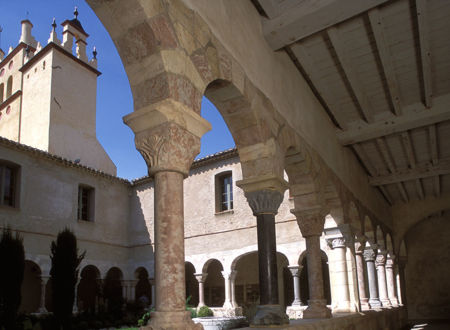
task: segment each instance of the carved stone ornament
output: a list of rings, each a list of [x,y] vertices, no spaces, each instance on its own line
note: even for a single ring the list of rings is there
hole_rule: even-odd
[[[199,283],[201,283],[205,282],[207,277],[208,273],[195,273],[194,275]]]
[[[345,238],[342,237],[338,238],[326,239],[326,241],[329,247],[333,249],[338,248],[345,248]]]
[[[291,273],[293,277],[299,277],[302,269],[304,267],[300,266],[288,266],[288,268]]]
[[[378,253],[376,257],[375,263],[377,267],[380,266],[384,266],[386,262],[386,255],[383,253]]]
[[[396,257],[392,256],[389,256],[389,254],[386,260],[386,268],[393,268],[394,266],[394,258]]]
[[[259,191],[254,191],[245,193],[248,203],[252,210],[254,215],[263,214],[273,214],[273,215],[277,214],[280,205],[283,199],[283,194],[278,191],[274,190],[261,190]]]
[[[326,213],[318,211],[311,212],[307,211],[298,211],[294,209],[290,211],[296,216],[299,227],[303,237],[317,236],[321,236],[324,228],[325,218]]]
[[[375,260],[376,254],[374,250],[370,249],[366,249],[365,251],[364,249],[363,255],[366,262],[371,261],[373,262]]]
[[[160,171],[173,171],[180,172],[184,175],[187,176],[192,163],[195,157],[200,151],[200,138],[199,138],[173,122],[166,122],[149,130],[146,135],[138,134],[135,139],[136,148],[142,155],[146,162],[149,169],[149,175],[153,175]]]
[[[367,240],[365,236],[358,236],[355,241],[355,253],[358,254],[362,254],[364,251],[365,245]]]

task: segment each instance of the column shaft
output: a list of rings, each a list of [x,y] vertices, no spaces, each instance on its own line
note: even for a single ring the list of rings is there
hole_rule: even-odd
[[[379,295],[382,306],[383,307],[387,307],[391,306],[390,302],[388,298],[387,287],[386,279],[385,262],[386,258],[384,254],[380,253],[379,255],[378,253],[376,260],[376,264],[378,280]]]
[[[360,301],[362,308],[369,308],[367,295],[366,294],[365,278],[364,273],[364,262],[362,254],[362,252],[357,252],[356,255],[357,277],[358,282],[358,286]]]
[[[154,228],[155,234],[155,270],[156,292],[156,311],[168,312],[185,310],[185,280],[184,257],[184,232],[183,187],[183,174],[176,172],[157,172],[155,175],[155,223]]]
[[[38,311],[38,313],[46,313],[48,312],[45,306],[46,287],[48,281],[48,277],[45,277],[41,276],[41,290],[40,301],[40,305]]]
[[[292,302],[292,306],[300,306],[302,305],[300,291],[300,274],[301,266],[290,266],[288,267],[291,272],[293,280],[294,292],[294,301]]]
[[[335,290],[336,296],[332,300],[336,299],[336,311],[341,312],[350,312],[350,299],[347,268],[346,249],[345,240],[342,238],[336,238],[331,240],[328,240],[328,244],[333,248],[335,255],[334,268],[335,282]]]
[[[369,288],[369,306],[372,308],[377,308],[382,307],[378,297],[377,278],[374,261],[375,257],[375,252],[370,249],[364,251],[364,257],[366,262],[367,268],[367,272]]]
[[[319,236],[310,236],[306,238],[306,251],[308,275],[308,283],[310,296],[310,300],[324,300],[324,293],[323,280],[321,259],[320,240]]]
[[[389,300],[394,307],[398,307],[398,301],[395,290],[395,286],[394,271],[393,266],[394,268],[393,262],[392,260],[388,260],[386,264],[386,278],[387,284],[388,296]]]
[[[276,305],[279,303],[278,298],[278,282],[276,250],[275,223],[275,218],[274,214],[257,214],[258,255],[259,269],[260,302],[261,305]]]
[[[222,274],[224,278],[225,287],[224,285],[225,293],[225,299],[224,303],[223,308],[232,308],[231,297],[230,278],[231,275],[230,272],[224,271],[222,271]]]

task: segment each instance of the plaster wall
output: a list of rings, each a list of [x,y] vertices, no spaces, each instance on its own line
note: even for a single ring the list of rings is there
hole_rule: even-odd
[[[420,222],[408,231],[405,240],[408,253],[408,259],[405,271],[406,283],[406,289],[409,319],[417,320],[424,319],[448,319],[450,314],[450,283],[449,279],[450,269],[450,242],[448,238],[450,234],[450,213],[446,212],[443,217],[431,217]]]
[[[326,163],[336,174],[350,191],[369,209],[383,221],[390,225],[391,216],[386,203],[378,192],[367,183],[367,176],[350,149],[342,147],[338,142],[335,134],[336,130],[307,84],[285,52],[273,52],[269,47],[262,34],[261,18],[250,1],[235,1],[182,0],[186,5],[200,14],[218,39],[236,59],[245,73],[256,86],[270,99],[277,110],[310,145],[319,153]]]

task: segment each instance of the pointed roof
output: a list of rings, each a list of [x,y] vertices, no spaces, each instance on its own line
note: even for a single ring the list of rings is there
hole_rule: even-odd
[[[87,37],[89,37],[89,34],[85,31],[77,17],[78,17],[78,11],[77,7],[75,7],[74,14],[74,18],[71,20],[66,20],[60,25],[64,26],[68,24],[72,26]]]

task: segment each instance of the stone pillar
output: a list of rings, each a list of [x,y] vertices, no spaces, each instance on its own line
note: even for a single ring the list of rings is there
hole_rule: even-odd
[[[128,300],[127,290],[128,288],[128,281],[124,280],[121,281],[122,289],[122,295],[124,303],[125,305]]]
[[[367,267],[367,272],[369,288],[369,304],[370,308],[381,308],[381,303],[378,297],[377,278],[374,261],[376,256],[375,251],[370,248],[369,249],[365,249],[363,254]]]
[[[147,163],[149,170],[149,175],[154,178],[154,229],[155,255],[156,311],[152,312],[148,329],[201,329],[202,325],[195,325],[190,317],[190,312],[185,310],[185,277],[183,180],[188,174],[192,163],[195,157],[200,151],[200,137],[211,128],[210,124],[193,111],[178,101],[167,99],[157,103],[147,106],[124,117],[125,123],[132,128],[135,134],[135,144]]]
[[[388,297],[390,302],[392,306],[397,307],[399,306],[398,300],[396,294],[395,286],[394,267],[394,262],[395,256],[389,253],[388,252],[386,263],[386,277],[387,285]]]
[[[364,263],[364,259],[363,255],[365,243],[365,239],[359,238],[357,242],[355,242],[355,254],[357,270],[358,289],[361,307],[363,309],[368,309],[370,308],[369,304],[369,300],[366,294],[366,289],[364,271],[365,266]]]
[[[74,314],[78,314],[79,310],[78,309],[78,286],[80,282],[81,278],[79,276],[76,281],[74,293],[74,299],[72,313]]]
[[[49,278],[49,276],[42,276],[42,274],[40,278],[41,282],[41,289],[40,304],[37,312],[41,314],[43,314],[48,313],[48,312],[45,306],[46,288]]]
[[[279,304],[278,285],[277,258],[276,249],[275,216],[283,199],[287,184],[284,180],[277,177],[266,178],[262,179],[252,179],[237,181],[237,185],[243,189],[248,202],[257,220],[258,258],[260,301],[256,314],[251,325],[281,325],[289,323],[289,319]]]
[[[401,295],[402,295],[401,290],[400,277],[399,272],[399,268],[398,263],[396,263],[394,268],[395,274],[396,287],[397,293],[397,297],[399,302],[399,306],[403,306],[403,303]]]
[[[401,295],[400,293],[401,302],[403,305],[407,305],[406,292],[406,288],[405,269],[407,261],[407,257],[405,256],[400,256],[398,260],[398,266],[399,278],[400,286],[399,286]]]
[[[225,299],[224,303],[223,308],[230,309],[234,306],[232,306],[231,295],[231,276],[232,272],[230,271],[221,271],[222,275],[224,278],[225,287],[224,285],[225,291]]]
[[[150,285],[151,285],[151,289],[152,301],[150,306],[151,308],[155,308],[156,300],[156,290],[155,283],[154,279],[149,279]]]
[[[294,301],[292,302],[292,306],[302,306],[300,291],[300,275],[302,267],[303,266],[288,266],[288,268],[291,273],[293,278],[294,294]]]
[[[378,281],[379,295],[382,306],[383,307],[390,307],[391,305],[390,301],[389,301],[387,292],[386,273],[385,269],[386,257],[386,251],[383,251],[379,250],[375,261],[377,271]]]
[[[208,274],[206,273],[197,273],[193,275],[196,277],[199,285],[199,302],[198,307],[200,307],[205,306],[204,297],[204,283],[206,279]]]
[[[320,243],[320,237],[324,229],[325,215],[319,211],[314,212],[308,211],[302,211],[292,210],[291,212],[296,216],[302,235],[305,239],[306,243],[306,253],[308,273],[308,282],[310,298],[308,301],[308,306],[303,313],[303,318],[328,318],[332,317],[331,310],[327,307],[324,292]]]
[[[347,265],[346,248],[345,239],[342,237],[327,239],[328,246],[332,248],[335,254],[334,271],[335,281],[334,281],[336,297],[336,306],[333,310],[337,312],[350,312],[350,299],[348,279]]]
[[[231,273],[230,279],[231,303],[233,308],[237,308],[239,307],[236,300],[235,291],[235,282],[237,274],[237,271],[235,270],[234,269]]]

